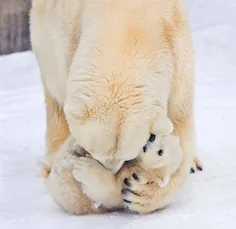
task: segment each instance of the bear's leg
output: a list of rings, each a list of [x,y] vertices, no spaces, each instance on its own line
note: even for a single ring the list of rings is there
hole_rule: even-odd
[[[47,150],[46,159],[49,164],[42,167],[43,170],[41,174],[43,174],[44,178],[44,183],[46,188],[49,193],[53,198],[63,209],[72,214],[79,214],[77,215],[101,212],[105,211],[101,208],[95,208],[93,202],[83,193],[81,188],[81,184],[74,179],[72,172],[73,167],[76,162],[76,157],[67,154],[67,146],[69,139],[69,129],[65,117],[63,110],[52,98],[50,94],[46,91],[45,100],[46,104],[47,118]]]
[[[165,207],[172,199],[175,193],[182,187],[186,180],[189,174],[189,171],[191,167],[193,158],[195,154],[195,148],[194,125],[192,117],[185,117],[184,119],[180,120],[173,121],[174,127],[174,134],[180,137],[180,143],[183,150],[183,160],[179,168],[175,174],[171,178],[167,186],[162,188],[153,182],[145,181],[145,172],[136,173],[135,180],[131,177],[127,178],[128,182],[126,182],[126,189],[131,191],[132,195],[125,195],[122,197],[126,200],[124,204],[129,209],[135,212],[142,214],[146,214],[154,211],[161,208]]]
[[[70,132],[69,133],[69,129],[64,113],[63,108],[59,106],[59,104],[55,101],[45,87],[45,93],[46,113],[46,122],[47,126],[46,141],[47,149],[46,158],[49,164],[53,164],[55,160],[54,156],[56,155],[59,148],[65,141],[69,136]]]
[[[77,156],[67,156],[62,158],[55,162],[51,168],[48,177],[44,181],[45,186],[48,192],[59,205],[66,211],[71,214],[82,215],[84,214],[99,213],[107,211],[102,207],[97,207],[94,201],[88,198],[83,192],[80,183],[75,180],[72,174],[72,170],[78,159]]]
[[[101,203],[109,208],[117,207],[121,207],[123,202],[121,194],[122,186],[122,182],[120,182],[112,172],[107,169],[100,163],[91,157],[87,156],[88,157],[80,157],[77,161],[76,165],[75,165],[73,170],[73,174],[75,178],[78,182],[81,182],[83,191],[88,197],[98,203]]]

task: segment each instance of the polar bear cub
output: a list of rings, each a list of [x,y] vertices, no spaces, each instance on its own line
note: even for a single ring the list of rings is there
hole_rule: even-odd
[[[167,131],[158,136],[151,134],[148,142],[143,148],[142,152],[140,152],[138,159],[140,164],[145,170],[154,169],[150,171],[154,180],[160,187],[164,187],[168,185],[171,175],[176,172],[180,165],[182,160],[183,154],[182,148],[179,143],[179,137],[175,136],[171,133],[167,132],[172,132],[173,126],[170,120],[167,118],[164,120],[162,120],[162,126],[158,126],[159,129],[162,128],[162,131]]]

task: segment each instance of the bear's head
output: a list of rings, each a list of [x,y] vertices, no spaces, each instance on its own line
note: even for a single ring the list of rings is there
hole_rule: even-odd
[[[77,145],[78,144],[91,154],[95,159],[99,161],[107,168],[115,172],[122,166],[123,162],[131,160],[137,157],[140,151],[147,141],[150,135],[152,126],[155,118],[155,107],[151,97],[146,99],[140,92],[143,88],[139,86],[135,88],[128,88],[123,91],[121,87],[119,92],[98,85],[96,88],[91,87],[87,90],[81,88],[81,89],[74,93],[70,93],[67,97],[64,107],[64,109],[71,133],[76,140]]]
[[[84,63],[82,59],[74,64],[71,70],[67,90],[67,97],[64,105],[64,109],[71,133],[78,144],[91,154],[95,159],[99,161],[106,167],[115,171],[119,169],[124,161],[128,161],[137,157],[143,146],[148,140],[155,122],[160,103],[157,99],[165,101],[164,107],[167,106],[167,99],[170,86],[168,77],[156,77],[155,72],[150,72],[147,68],[146,62],[141,62],[134,61],[128,57],[123,57],[113,60],[106,59],[100,62],[98,57],[92,65]]]

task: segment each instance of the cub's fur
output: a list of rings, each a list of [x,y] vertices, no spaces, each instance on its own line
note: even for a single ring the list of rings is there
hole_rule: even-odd
[[[140,165],[146,170],[151,169],[149,173],[151,176],[147,180],[153,180],[153,182],[157,182],[160,187],[164,187],[168,184],[172,174],[176,172],[180,165],[182,160],[182,150],[179,144],[179,138],[171,134],[158,137],[158,139],[153,142],[148,142],[143,151],[139,154],[138,159]]]
[[[191,38],[187,19],[182,0],[67,0],[33,0],[31,12],[31,33],[32,47],[39,65],[44,87],[47,113],[47,151],[46,158],[51,169],[46,171],[45,183],[49,192],[62,207],[72,213],[83,214],[94,212],[107,211],[102,207],[94,209],[92,201],[86,196],[98,177],[93,176],[97,166],[90,166],[88,174],[77,170],[77,176],[81,178],[86,195],[81,195],[81,184],[72,177],[72,171],[82,160],[86,160],[82,164],[90,165],[90,158],[82,157],[78,164],[74,157],[66,155],[70,133],[82,147],[107,168],[116,171],[124,161],[135,159],[151,133],[155,134],[155,125],[158,121],[157,110],[160,104],[160,98],[168,102],[162,110],[168,110],[168,115],[174,126],[174,134],[180,137],[180,144],[183,150],[183,160],[179,168],[173,175],[168,185],[164,189],[149,182],[144,184],[138,183],[132,186],[140,197],[130,195],[130,203],[126,202],[129,209],[142,213],[148,213],[164,206],[169,203],[176,191],[180,189],[187,179],[195,154],[194,119],[193,115],[194,89],[193,56]],[[132,173],[136,172],[141,177],[145,172],[140,167],[126,162],[117,175],[121,181],[126,177],[132,177]],[[113,193],[116,204],[120,201],[120,194],[116,194],[116,190],[103,190],[103,195],[100,199],[108,194]],[[113,182],[113,175],[105,181],[109,184]],[[162,94],[155,88],[162,87]],[[86,177],[92,179],[84,184]],[[103,202],[106,206],[110,204]]]

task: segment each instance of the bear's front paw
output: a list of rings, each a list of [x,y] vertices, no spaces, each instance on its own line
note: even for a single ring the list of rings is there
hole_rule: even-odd
[[[120,200],[115,193],[118,192],[120,197],[120,191],[116,191],[118,187],[117,187],[114,176],[111,171],[107,170],[103,165],[91,157],[80,157],[74,166],[73,171],[73,175],[76,180],[82,184],[82,188],[84,193],[92,200],[98,203],[102,203],[102,204],[115,206],[115,205],[120,203]]]
[[[124,207],[131,211],[136,212],[142,214],[146,214],[151,212],[155,210],[155,207],[152,200],[155,198],[154,191],[155,193],[155,186],[153,182],[150,182],[145,178],[134,173],[130,178],[125,178],[124,181],[125,188],[122,191],[122,198],[124,202],[123,203]]]
[[[84,184],[90,183],[94,181],[97,177],[99,173],[103,168],[103,167],[99,162],[92,158],[88,156],[86,157],[82,157],[82,156],[78,158],[76,163],[74,166],[73,171],[73,175],[76,180]]]

